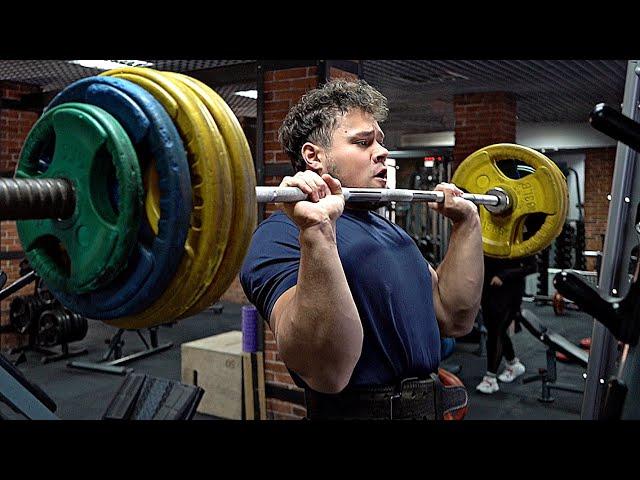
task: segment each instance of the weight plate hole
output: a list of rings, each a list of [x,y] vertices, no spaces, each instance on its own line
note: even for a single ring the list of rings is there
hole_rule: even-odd
[[[533,213],[526,216],[524,223],[523,233],[522,234],[523,240],[527,240],[537,233],[546,220],[547,214],[539,212]]]
[[[70,258],[64,246],[57,237],[50,235],[44,235],[38,238],[32,245],[32,249],[42,249],[47,256],[60,268],[62,274],[69,279],[71,272],[71,263]]]
[[[114,165],[112,159],[111,155],[105,146],[102,146],[96,154],[96,159],[94,160],[90,174],[90,181],[91,189],[89,197],[98,200],[93,202],[95,208],[100,216],[108,222],[112,223],[116,223],[119,212],[118,204],[119,202],[119,186]],[[98,199],[108,199],[108,201],[101,201]]]
[[[496,162],[496,165],[501,172],[506,176],[511,179],[517,180],[535,172],[535,168],[534,168],[519,160],[511,159],[506,159],[504,160],[500,160]]]
[[[36,171],[39,175],[47,171],[51,163],[52,163],[55,150],[55,136],[51,136],[49,139],[41,143],[36,154],[38,161]]]

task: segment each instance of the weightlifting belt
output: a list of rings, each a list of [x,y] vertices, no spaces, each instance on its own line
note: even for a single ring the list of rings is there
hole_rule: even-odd
[[[432,374],[430,379],[407,378],[403,380],[397,385],[352,388],[348,388],[338,394],[324,394],[308,389],[304,390],[307,410],[307,418],[311,420],[394,420],[398,419],[411,420],[444,420],[444,414],[466,407],[468,400],[468,395],[464,386],[444,386],[436,374]]]

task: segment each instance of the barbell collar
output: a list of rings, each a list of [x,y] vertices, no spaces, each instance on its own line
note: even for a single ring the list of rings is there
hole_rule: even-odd
[[[497,205],[488,204],[484,204],[486,209],[493,214],[501,214],[506,213],[511,210],[512,206],[511,200],[509,196],[506,191],[498,187],[496,187],[486,192],[486,196],[495,196],[499,199]]]

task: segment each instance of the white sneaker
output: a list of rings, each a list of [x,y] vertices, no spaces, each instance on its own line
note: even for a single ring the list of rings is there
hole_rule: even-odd
[[[486,394],[491,394],[499,391],[498,383],[496,377],[492,377],[485,374],[481,383],[476,386],[476,390]]]
[[[518,377],[525,373],[526,369],[524,365],[519,361],[518,361],[511,365],[507,364],[506,368],[504,370],[498,377],[501,382],[508,383],[512,382]]]

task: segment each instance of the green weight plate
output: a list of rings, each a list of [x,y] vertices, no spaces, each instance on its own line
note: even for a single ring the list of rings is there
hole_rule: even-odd
[[[46,112],[36,123],[29,133],[22,149],[16,174],[17,178],[67,178],[73,183],[76,199],[75,211],[70,218],[62,220],[46,219],[17,222],[17,230],[26,255],[33,267],[47,284],[62,291],[72,293],[85,293],[106,285],[124,269],[136,240],[142,208],[143,189],[141,175],[135,150],[125,131],[111,115],[98,107],[77,103],[66,103]],[[39,169],[39,160],[46,156],[53,156],[49,166],[42,174]],[[118,196],[117,205],[110,198],[109,189],[112,182],[117,182]]]
[[[120,328],[143,328],[174,321],[192,305],[206,291],[222,259],[228,236],[231,220],[230,216],[233,199],[227,196],[232,187],[230,167],[225,147],[217,127],[206,108],[193,92],[180,83],[157,71],[145,68],[128,67],[109,71],[101,74],[126,79],[141,86],[151,93],[164,107],[174,122],[184,142],[191,171],[193,206],[191,224],[185,247],[185,254],[176,274],[165,291],[147,310],[138,314],[107,321]]]

